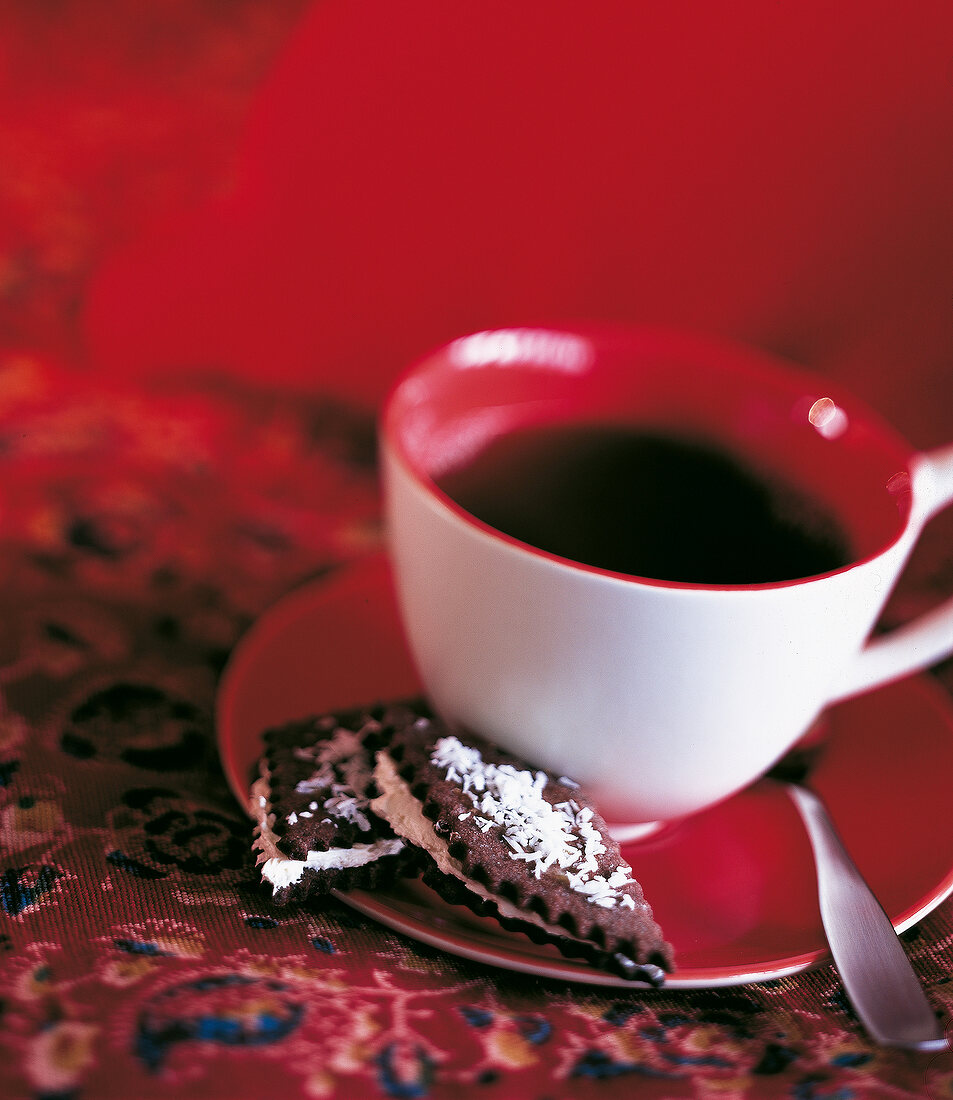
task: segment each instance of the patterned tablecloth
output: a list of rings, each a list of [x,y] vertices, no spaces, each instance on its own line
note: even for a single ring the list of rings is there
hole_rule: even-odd
[[[289,587],[372,550],[379,540],[371,424],[337,405],[233,388],[150,391],[91,386],[20,353],[0,359],[0,504],[3,516],[0,767],[0,1095],[15,1097],[311,1096],[315,1097],[564,1096],[754,1096],[823,1097],[953,1095],[953,1056],[918,1056],[879,1050],[865,1039],[830,965],[797,977],[719,991],[602,992],[481,967],[419,946],[331,901],[300,910],[276,909],[259,887],[250,849],[250,827],[223,781],[213,741],[213,701],[218,676],[231,648],[255,617]],[[903,939],[938,1011],[953,1010],[953,909],[948,902]]]
[[[866,1039],[829,964],[795,977],[717,991],[604,991],[496,970],[438,953],[370,922],[333,899],[304,909],[275,909],[256,881],[249,824],[225,784],[215,749],[213,705],[218,678],[232,648],[256,617],[289,589],[381,547],[371,418],[317,391],[307,399],[237,381],[122,384],[75,370],[75,307],[87,273],[114,238],[208,187],[222,160],[208,142],[233,133],[271,52],[292,24],[301,3],[167,4],[150,7],[141,28],[110,3],[60,4],[57,24],[45,6],[24,0],[4,12],[5,87],[19,98],[0,121],[1,186],[14,231],[0,242],[0,1085],[5,1099],[91,1100],[95,1098],[378,1097],[788,1097],[800,1100],[953,1096],[953,1055],[921,1056],[879,1049]],[[902,938],[935,1008],[948,1022],[953,1012],[953,904],[949,900]],[[896,614],[905,614],[949,583],[953,558],[935,541]]]

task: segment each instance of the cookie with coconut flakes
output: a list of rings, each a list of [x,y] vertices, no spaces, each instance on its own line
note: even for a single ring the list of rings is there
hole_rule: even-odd
[[[250,809],[257,821],[254,844],[263,881],[271,887],[274,899],[279,905],[329,890],[371,886],[396,875],[411,861],[408,847],[370,807],[375,751],[388,743],[395,726],[402,728],[416,719],[418,714],[398,705],[356,708],[288,724],[265,732],[265,752],[260,764],[260,777],[252,787]]]
[[[553,943],[564,953],[631,980],[660,985],[674,958],[617,843],[609,836],[607,825],[572,779],[552,776],[469,734],[465,740],[434,717],[423,714],[409,721],[377,755],[374,779],[380,793],[370,802],[374,812],[388,821],[396,833],[430,856],[423,878],[448,901],[467,904],[480,914],[494,916],[508,929],[523,932],[537,942]]]

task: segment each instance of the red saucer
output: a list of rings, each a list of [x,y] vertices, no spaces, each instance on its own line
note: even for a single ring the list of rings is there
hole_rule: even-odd
[[[818,911],[813,859],[803,828],[783,791],[767,779],[722,804],[623,848],[663,929],[675,947],[678,970],[667,982],[669,988],[709,987],[779,977],[829,959]],[[827,739],[810,781],[825,801],[847,847],[899,931],[915,924],[953,891],[953,817],[948,812],[948,782],[953,770],[953,703],[931,680],[916,676],[830,709]],[[260,734],[267,726],[342,707],[419,693],[420,688],[402,636],[386,558],[374,557],[290,594],[262,616],[237,647],[222,679],[217,712],[219,748],[231,787],[244,806],[260,748]],[[342,900],[384,924],[448,952],[489,964],[558,979],[631,988],[631,984],[565,959],[553,949],[536,946],[459,907],[448,905],[420,883],[409,881],[390,889],[341,895]]]

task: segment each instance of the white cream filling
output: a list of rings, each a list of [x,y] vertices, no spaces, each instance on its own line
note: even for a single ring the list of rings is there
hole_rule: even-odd
[[[306,870],[343,869],[362,866],[384,856],[395,855],[404,848],[404,842],[399,838],[388,838],[369,843],[357,843],[347,848],[331,848],[326,851],[309,851],[304,860],[288,857],[278,849],[276,836],[273,830],[275,819],[270,803],[270,775],[263,763],[262,777],[252,785],[250,807],[257,820],[254,848],[259,852],[257,863],[260,867],[263,879],[272,885],[273,893],[299,882]]]

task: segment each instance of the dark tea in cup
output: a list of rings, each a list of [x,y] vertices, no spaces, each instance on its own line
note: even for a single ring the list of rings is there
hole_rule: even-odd
[[[845,567],[854,557],[848,537],[833,515],[804,491],[777,478],[767,479],[713,444],[619,424],[566,422],[523,426],[490,439],[474,456],[438,476],[437,486],[478,520],[520,541],[560,557],[610,571],[671,582],[725,585],[771,583],[822,574]]]

